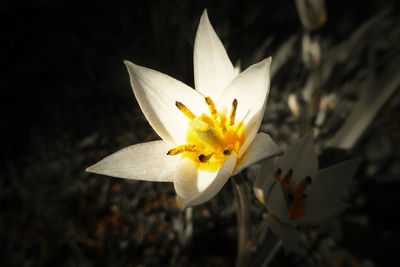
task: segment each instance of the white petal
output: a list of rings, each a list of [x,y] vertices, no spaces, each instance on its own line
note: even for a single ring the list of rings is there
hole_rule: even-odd
[[[192,206],[201,204],[207,201],[216,195],[232,174],[232,172],[236,163],[236,155],[231,155],[225,162],[223,166],[216,172],[211,172],[199,170],[193,162],[193,161],[184,158],[178,166],[176,175],[174,182],[175,189],[182,202],[184,207]]]
[[[234,78],[236,75],[234,68],[229,58],[223,45],[214,30],[209,20],[206,9],[202,14],[197,31],[194,47],[194,72],[195,88],[205,96],[208,96],[216,100],[222,92]]]
[[[282,153],[281,149],[275,143],[268,134],[262,133],[258,133],[244,155],[237,164],[234,173],[234,175],[238,173],[243,170],[243,169],[264,159],[273,157],[278,155]]]
[[[290,222],[288,208],[286,203],[284,197],[280,184],[275,181],[271,184],[269,191],[265,193],[265,204],[269,212],[273,214],[282,221],[285,222]],[[273,176],[272,179],[274,179]]]
[[[271,58],[269,58],[251,66],[237,76],[222,94],[218,102],[219,108],[222,110],[230,110],[230,109],[235,98],[238,102],[235,120],[237,122],[243,122],[246,128],[246,139],[239,152],[237,157],[241,157],[253,140],[258,130],[264,114],[267,99],[269,91],[270,79],[270,71]]]
[[[268,159],[262,162],[258,173],[254,182],[253,188],[256,196],[259,201],[265,204],[265,198],[266,200],[273,187],[276,182],[274,178],[273,179],[273,175],[276,171],[276,158],[271,158],[273,159]]]
[[[196,115],[200,115],[207,110],[204,99],[199,93],[183,83],[169,76],[154,70],[136,65],[128,61],[124,61],[130,75],[130,79],[134,94],[143,112],[150,124],[160,137],[168,143],[172,145],[177,145],[184,144],[186,141],[188,118],[182,113],[178,109],[175,105],[175,101],[181,102],[185,105]]]
[[[360,158],[355,158],[324,169],[319,171],[318,178],[315,182],[315,185],[307,196],[306,214],[302,221],[310,223],[317,223],[326,221],[337,215],[345,209],[348,205],[342,202],[341,197],[342,192],[344,191],[349,184],[360,162]]]
[[[277,158],[265,160],[262,164],[260,172],[254,183],[254,189],[256,196],[261,202],[265,204],[269,212],[273,214],[282,221],[287,222],[289,221],[289,215],[287,205],[285,201],[283,193],[280,185],[273,176],[276,171],[276,166]]]
[[[168,156],[166,154],[171,147],[164,141],[152,141],[154,142],[142,143],[130,146],[116,152],[108,156],[94,165],[86,169],[86,171],[111,176],[121,178],[149,181],[172,182],[176,171],[176,166],[178,162],[174,157]]]
[[[305,177],[310,176],[312,180],[312,184],[307,188],[309,192],[314,185],[315,180],[316,182],[318,171],[318,162],[316,154],[314,150],[313,135],[310,133],[289,147],[284,153],[282,157],[276,166],[282,170],[282,175],[286,175],[291,168],[293,171],[292,181],[296,184],[300,183]]]
[[[294,249],[295,249],[299,241],[300,237],[300,233],[292,226],[288,224],[285,224],[276,220],[274,217],[269,214],[268,215],[265,219],[268,223],[272,230],[274,232],[279,236],[282,242],[285,249],[285,252],[288,253]]]

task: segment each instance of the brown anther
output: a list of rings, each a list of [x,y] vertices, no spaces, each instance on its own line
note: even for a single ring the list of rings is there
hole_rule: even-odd
[[[194,152],[196,151],[196,147],[195,145],[187,144],[186,145],[182,145],[169,150],[167,153],[167,155],[173,156],[184,152]]]
[[[230,126],[233,126],[235,122],[235,119],[237,107],[238,102],[237,99],[234,99],[232,103],[232,108],[230,116]]]
[[[178,101],[176,101],[175,104],[178,109],[186,116],[190,119],[194,119],[196,116],[182,103]]]
[[[205,97],[206,104],[208,105],[210,112],[213,118],[216,118],[217,116],[218,111],[217,113],[217,111],[214,103],[210,97]]]
[[[223,151],[223,154],[226,156],[230,155],[232,152],[232,150],[228,149],[227,149]]]
[[[200,154],[198,157],[200,162],[204,163],[208,161],[211,157],[213,153],[211,153],[208,155]]]

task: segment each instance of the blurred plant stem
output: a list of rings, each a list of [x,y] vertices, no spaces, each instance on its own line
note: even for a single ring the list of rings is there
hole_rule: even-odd
[[[238,242],[237,252],[236,265],[238,267],[248,266],[248,263],[250,255],[249,234],[249,224],[250,214],[249,209],[250,205],[249,201],[249,197],[246,185],[247,180],[245,175],[243,172],[233,177],[234,191],[237,204],[237,208],[236,212],[237,216]]]
[[[185,209],[184,216],[184,227],[183,238],[184,242],[183,243],[185,247],[190,247],[191,245],[193,233],[193,208],[191,207],[189,207]]]
[[[236,263],[236,267],[251,266],[267,266],[273,259],[281,247],[281,241],[277,235],[273,234],[265,217],[259,224],[251,224],[252,229],[257,228],[251,232],[250,225],[250,217],[251,219],[250,209],[251,205],[248,185],[250,185],[249,179],[245,172],[243,172],[232,178],[237,206],[236,212],[237,216],[237,229],[238,239]]]

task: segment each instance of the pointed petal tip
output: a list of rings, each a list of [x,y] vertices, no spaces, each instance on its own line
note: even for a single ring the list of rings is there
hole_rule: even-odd
[[[96,169],[97,162],[96,164],[90,166],[85,169],[85,172],[95,173],[99,170]]]
[[[128,60],[124,60],[123,62],[126,67],[128,72],[131,75],[129,76],[133,75],[135,68],[138,65],[136,65]]]
[[[257,64],[268,66],[270,65],[272,61],[272,57],[271,56],[269,57],[264,59]]]
[[[135,68],[139,66],[137,65],[132,62],[128,60],[123,60],[124,65],[127,67],[128,71],[133,68]]]
[[[102,160],[98,162],[97,163],[90,166],[85,169],[85,172],[100,174],[102,174],[102,170],[104,170],[100,167],[102,166],[98,163],[101,163],[102,161]]]
[[[264,60],[257,62],[259,63],[256,63],[252,66],[257,66],[258,68],[262,68],[268,70],[270,67],[272,61],[272,57],[270,57],[263,59]]]
[[[204,23],[211,25],[211,22],[210,22],[207,9],[204,9],[204,10],[200,18],[199,27],[202,25],[206,24]]]
[[[125,59],[124,61],[123,59],[123,63],[127,66],[132,65],[134,66],[135,64],[130,61]]]

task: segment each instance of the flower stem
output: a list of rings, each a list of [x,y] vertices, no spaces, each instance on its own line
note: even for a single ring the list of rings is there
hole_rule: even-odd
[[[238,175],[233,177],[234,190],[237,203],[237,218],[238,240],[237,254],[236,265],[238,267],[247,266],[250,254],[249,237],[249,202],[249,198],[247,189],[246,184],[246,179],[245,174],[241,173]]]

